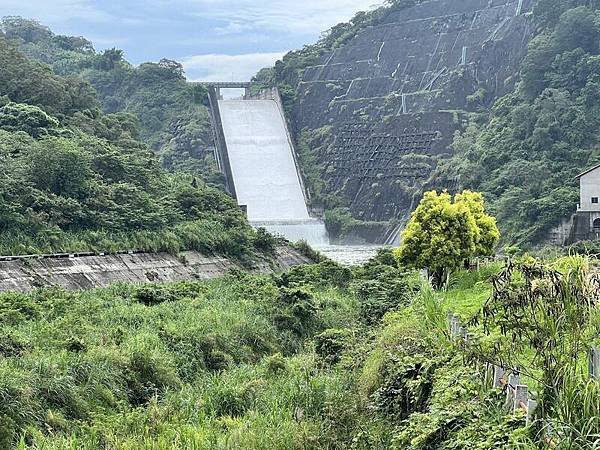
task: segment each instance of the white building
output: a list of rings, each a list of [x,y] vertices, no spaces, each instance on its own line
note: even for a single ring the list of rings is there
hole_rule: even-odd
[[[577,234],[579,239],[598,239],[600,231],[600,163],[578,175],[577,178],[580,184],[580,202],[578,206],[577,216],[579,216],[579,223],[577,227]],[[587,229],[587,237],[584,237],[585,233],[585,229]]]
[[[580,203],[578,209],[579,211],[590,212],[600,212],[600,164],[591,168],[577,176],[580,183]]]
[[[583,172],[576,177],[580,184],[580,200],[576,213],[569,218],[564,218],[561,223],[554,228],[550,233],[549,242],[558,245],[569,245],[579,241],[596,240],[600,240],[600,164],[599,164]]]

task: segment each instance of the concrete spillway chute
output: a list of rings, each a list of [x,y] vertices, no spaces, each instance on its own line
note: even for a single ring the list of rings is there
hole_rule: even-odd
[[[272,232],[283,235],[291,240],[305,240],[313,244],[327,244],[328,240],[324,225],[321,221],[311,217],[307,204],[305,191],[297,164],[292,140],[287,125],[278,91],[273,88],[251,96],[248,86],[244,99],[225,100],[216,92],[217,86],[237,88],[245,86],[225,86],[221,83],[210,88],[211,105],[219,165],[226,177],[229,190],[236,198],[239,204],[246,208],[248,219],[254,226],[263,227]]]

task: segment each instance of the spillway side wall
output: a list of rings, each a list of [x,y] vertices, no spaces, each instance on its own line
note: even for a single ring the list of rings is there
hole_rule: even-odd
[[[225,276],[233,268],[246,269],[225,258],[216,256],[207,256],[193,251],[176,256],[165,253],[114,254],[102,256],[96,255],[68,258],[40,257],[21,259],[0,260],[0,292],[14,291],[27,292],[42,288],[59,287],[69,290],[82,290],[106,287],[116,283],[125,283],[140,284],[170,282],[189,280],[203,280]],[[271,262],[264,260],[258,260],[250,271],[258,273],[270,273],[284,271],[293,266],[313,263],[310,259],[289,246],[279,246],[276,250],[275,260]]]
[[[292,153],[298,178],[305,200],[309,214],[313,215],[310,206],[311,203],[310,198],[310,193],[306,186],[301,168],[297,151],[294,140],[291,133],[291,123],[286,116],[284,107],[283,106],[283,102],[278,87],[272,88],[273,93],[273,97],[279,109],[284,124],[287,137]]]
[[[209,99],[214,137],[218,164],[221,171],[224,175],[226,179],[226,186],[230,194],[237,199],[237,194],[234,181],[225,138],[219,106],[218,90],[214,87],[209,87]]]

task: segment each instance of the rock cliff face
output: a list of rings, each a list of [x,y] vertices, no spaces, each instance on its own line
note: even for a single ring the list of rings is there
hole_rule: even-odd
[[[323,196],[334,195],[344,198],[355,217],[365,220],[384,220],[407,217],[424,186],[432,184],[431,178],[440,159],[449,155],[453,133],[465,125],[469,112],[481,112],[489,108],[495,99],[511,91],[518,78],[519,65],[525,54],[534,30],[531,16],[532,0],[429,0],[407,9],[391,10],[373,25],[362,30],[342,46],[324,54],[316,65],[304,69],[296,88],[297,97],[290,109],[290,119],[297,138],[306,140],[321,168],[324,182]],[[323,133],[324,127],[329,127],[330,133]]]

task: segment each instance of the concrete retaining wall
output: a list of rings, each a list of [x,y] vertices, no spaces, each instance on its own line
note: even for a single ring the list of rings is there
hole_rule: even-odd
[[[14,291],[27,292],[40,288],[56,286],[71,290],[78,290],[105,287],[118,282],[141,284],[155,282],[170,282],[174,281],[216,278],[225,274],[237,265],[227,259],[215,256],[209,257],[196,252],[186,252],[178,256],[162,253],[153,254],[149,253],[123,254],[102,256],[84,256],[69,258],[54,258],[50,257],[19,259],[0,262],[0,291]],[[265,262],[257,263],[253,271],[260,273],[265,273],[282,270],[295,265],[310,263],[311,261],[294,250],[284,247],[277,249],[276,263],[272,266]]]

